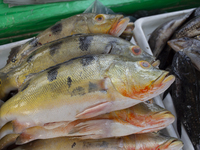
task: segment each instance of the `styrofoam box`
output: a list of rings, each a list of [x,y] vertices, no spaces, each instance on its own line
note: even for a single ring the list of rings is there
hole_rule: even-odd
[[[148,43],[148,40],[151,34],[157,27],[163,23],[175,18],[177,18],[186,14],[187,13],[191,12],[193,9],[188,9],[190,10],[186,10],[169,13],[147,17],[142,18],[138,19],[135,23],[134,34],[134,39],[138,46],[139,46],[144,50],[150,54],[152,55],[152,53]],[[166,129],[171,137],[177,137],[183,141],[184,145],[183,150],[194,150],[194,149],[188,136],[183,126],[182,127],[182,134],[181,139],[178,135],[177,129],[176,126],[176,119],[175,122],[174,121],[173,126],[171,125],[166,128]],[[155,102],[161,106],[166,108],[167,109],[177,118],[172,99],[169,93],[164,100],[161,99],[162,95],[158,96],[154,98]]]

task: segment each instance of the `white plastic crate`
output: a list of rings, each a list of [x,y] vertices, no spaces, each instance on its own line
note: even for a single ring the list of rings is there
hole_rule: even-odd
[[[144,50],[150,54],[152,55],[152,53],[148,43],[148,40],[151,34],[157,27],[163,23],[172,19],[177,18],[186,14],[187,13],[191,12],[193,9],[189,9],[187,10],[179,11],[175,12],[158,15],[156,15],[148,17],[141,18],[136,21],[135,24],[134,34],[136,43]],[[158,105],[163,106],[168,110],[177,118],[176,115],[175,110],[172,99],[170,94],[168,94],[164,100],[161,99],[162,95],[158,96],[155,98],[154,99]],[[183,150],[194,150],[194,149],[188,136],[183,126],[182,127],[182,137],[178,139],[180,139],[183,141],[184,145]],[[179,137],[178,134],[176,126],[176,119],[172,127],[171,125],[166,128],[170,136],[175,137]]]

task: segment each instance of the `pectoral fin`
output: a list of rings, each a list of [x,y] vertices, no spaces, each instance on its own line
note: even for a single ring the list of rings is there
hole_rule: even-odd
[[[89,118],[102,114],[109,112],[110,108],[111,108],[112,104],[111,102],[105,102],[101,103],[89,108],[78,114],[76,116],[77,119],[84,119]]]
[[[68,121],[64,121],[62,122],[53,122],[44,124],[43,128],[44,127],[46,129],[52,129],[62,126],[68,126],[66,125],[70,123]]]
[[[102,119],[98,120],[91,120],[82,122],[78,124],[68,132],[69,136],[79,136],[79,138],[84,139],[97,139],[101,138],[106,137],[109,132],[108,129],[109,131],[109,125],[111,121],[112,120],[106,119]]]

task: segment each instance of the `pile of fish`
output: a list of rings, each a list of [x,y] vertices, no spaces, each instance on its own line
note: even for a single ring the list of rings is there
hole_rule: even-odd
[[[182,136],[181,123],[183,125],[193,145],[195,150],[200,150],[200,37],[199,39],[200,31],[200,8],[196,8],[195,10],[179,18],[176,18],[165,23],[161,25],[155,30],[153,32],[150,37],[149,42],[150,47],[155,57],[160,60],[161,63],[160,68],[170,70],[170,74],[173,74],[176,78],[174,84],[164,94],[164,99],[168,92],[170,91],[176,111],[177,119],[177,129],[180,136]]]
[[[80,14],[63,20],[57,23],[26,43],[12,50],[8,59],[6,66],[0,70],[0,98],[4,101],[0,107],[0,149],[30,150],[69,149],[85,150],[94,149],[104,149],[123,150],[134,149],[139,150],[144,149],[177,150],[182,148],[183,143],[177,139],[161,135],[155,131],[161,130],[173,122],[175,118],[169,111],[157,105],[150,99],[164,92],[174,82],[175,78],[173,75],[168,75],[168,71],[158,69],[159,62],[155,60],[155,58],[144,51],[138,46],[118,37],[124,32],[128,33],[133,26],[133,23],[129,23],[129,19],[120,15],[90,14]]]

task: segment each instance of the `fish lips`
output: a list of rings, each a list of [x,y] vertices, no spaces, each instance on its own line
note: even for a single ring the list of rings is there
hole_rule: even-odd
[[[129,23],[130,19],[127,17],[123,18],[122,16],[118,21],[118,22],[115,23],[111,28],[109,32],[109,34],[114,35],[112,36],[117,36],[117,37],[121,35],[127,27]]]
[[[168,77],[168,73],[170,72],[166,72],[166,71],[162,73],[151,85],[151,91],[150,89],[149,94],[152,96],[148,96],[151,98],[156,96],[162,93],[168,88],[169,88],[169,87],[175,80],[175,76],[173,75],[169,75]]]
[[[145,129],[138,133],[145,133],[157,131],[162,129],[174,122],[175,118],[171,113],[172,112],[170,112],[166,110],[166,111],[157,112],[152,115],[151,114],[151,118],[149,122],[147,122],[148,126],[149,127]]]
[[[178,150],[182,148],[183,146],[183,142],[178,140],[179,139],[177,139],[173,138],[175,139],[171,139],[167,141],[158,147],[158,149],[162,149],[165,150],[163,149],[170,150]]]

